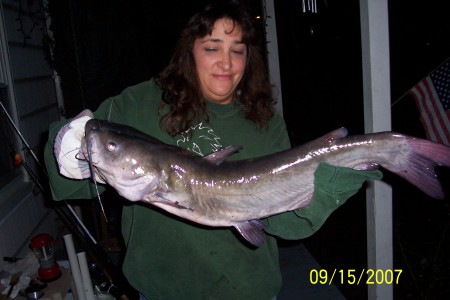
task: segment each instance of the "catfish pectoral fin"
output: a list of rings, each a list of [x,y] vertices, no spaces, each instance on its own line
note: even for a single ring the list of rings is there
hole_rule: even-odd
[[[238,224],[233,226],[238,230],[238,231],[244,239],[245,239],[253,245],[257,247],[259,247],[265,242],[266,236],[264,232],[262,231],[266,226],[262,221],[258,220],[250,220]]]
[[[147,196],[143,198],[143,201],[146,202],[156,205],[158,203],[174,207],[180,209],[184,209],[188,210],[193,211],[193,209],[189,207],[185,206],[181,204],[177,201],[171,200],[164,196],[164,193],[160,192],[158,192],[151,196]]]

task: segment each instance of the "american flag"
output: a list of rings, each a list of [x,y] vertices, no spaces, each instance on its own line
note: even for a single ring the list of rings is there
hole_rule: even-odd
[[[450,58],[436,69],[414,86],[410,91],[414,97],[420,113],[420,118],[426,132],[428,139],[448,145],[450,145]]]

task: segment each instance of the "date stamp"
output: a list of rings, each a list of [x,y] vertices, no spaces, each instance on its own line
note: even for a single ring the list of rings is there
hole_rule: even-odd
[[[367,285],[384,284],[398,284],[402,273],[402,269],[363,269],[359,271],[355,269],[336,269],[332,270],[320,269],[311,269],[309,276],[310,283],[314,285],[322,285],[341,284],[358,285],[363,284]]]

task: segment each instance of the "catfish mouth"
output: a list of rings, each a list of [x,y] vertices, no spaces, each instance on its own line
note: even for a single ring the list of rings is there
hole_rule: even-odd
[[[103,175],[103,171],[104,171],[101,167],[101,165],[95,162],[94,153],[93,149],[92,148],[92,143],[93,137],[91,136],[85,135],[81,142],[81,147],[80,152],[75,156],[78,160],[87,162],[89,166],[90,177],[96,181],[101,183],[105,183],[105,179]],[[94,172],[94,167],[96,168],[97,172]]]
[[[92,145],[93,135],[92,137],[93,132],[99,128],[99,120],[93,119],[91,119],[86,122],[85,127],[85,134],[81,141],[81,153],[80,153],[79,153],[77,158],[81,160],[88,161],[90,165],[91,168],[92,166]],[[81,154],[82,157],[80,157],[80,154]]]
[[[86,122],[85,127],[85,135],[81,142],[81,151],[77,158],[84,161],[88,161],[90,172],[91,178],[96,179],[94,180],[100,182],[105,183],[105,177],[103,173],[106,169],[106,165],[102,166],[99,162],[98,158],[94,157],[95,153],[99,152],[99,149],[94,147],[95,133],[101,130],[103,124],[107,124],[105,122],[97,119],[91,119]],[[94,172],[94,167],[96,168],[97,172]]]
[[[91,138],[86,135],[81,139],[81,146],[80,151],[76,154],[76,158],[81,161],[91,162],[91,143],[88,143],[87,140]]]
[[[91,162],[92,160],[92,156],[91,158],[92,152],[92,138],[93,140],[92,132],[97,129],[96,122],[95,118],[90,120],[89,119],[85,125],[85,133],[84,137],[81,142],[81,151],[84,158],[84,160]],[[83,158],[78,158],[81,159]]]

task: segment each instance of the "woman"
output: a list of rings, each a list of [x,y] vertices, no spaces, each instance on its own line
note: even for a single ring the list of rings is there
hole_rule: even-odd
[[[172,60],[158,78],[129,88],[116,97],[112,97],[103,102],[94,114],[96,118],[129,125],[149,134],[166,143],[181,146],[202,156],[229,145],[240,145],[244,149],[230,158],[241,159],[260,156],[290,148],[284,121],[273,110],[274,101],[264,64],[261,45],[252,17],[240,6],[234,3],[226,3],[207,7],[191,18],[178,41]],[[343,201],[357,190],[367,178],[380,176],[378,172],[357,172],[323,165],[316,180],[332,191],[335,183],[326,183],[330,177],[339,179],[339,173],[350,172],[355,180],[344,195],[318,191],[311,206],[300,211],[286,213],[267,219],[269,237],[264,245],[256,249],[243,242],[229,228],[209,228],[178,219],[160,210],[140,204],[125,205],[123,210],[122,231],[127,248],[123,270],[130,283],[147,299],[271,299],[275,297],[281,286],[276,239],[269,235],[275,235],[285,238],[302,238],[310,235],[319,228],[331,212],[338,207],[337,200]],[[75,181],[66,179],[59,174],[73,157],[56,152],[59,170],[52,152],[56,133],[64,122],[51,126],[49,142],[46,148],[46,162],[50,175],[54,200],[95,197],[88,180]],[[58,139],[64,141],[65,128],[60,131]]]

